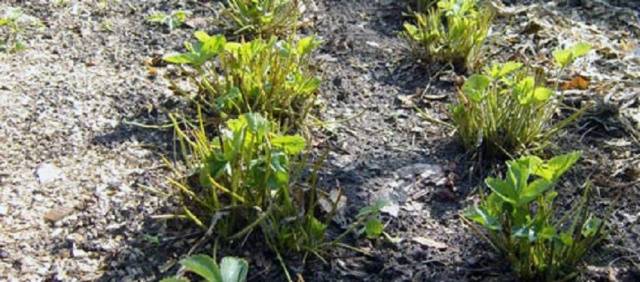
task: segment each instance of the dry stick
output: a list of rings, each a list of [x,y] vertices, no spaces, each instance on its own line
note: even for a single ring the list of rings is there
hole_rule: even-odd
[[[188,257],[205,242],[205,240],[209,238],[213,234],[213,230],[218,220],[222,217],[220,213],[216,213],[212,218],[211,224],[210,225],[208,229],[205,233],[192,247],[187,253],[184,257]],[[184,274],[185,270],[184,266],[181,266],[179,270],[177,271],[176,276],[181,276]],[[172,266],[176,263],[174,262],[173,262],[171,266]]]
[[[427,113],[416,106],[414,106],[414,109],[417,110],[422,117],[423,118],[428,121],[434,123],[445,126],[449,128],[454,128],[456,127],[451,124],[438,119],[432,117]]]

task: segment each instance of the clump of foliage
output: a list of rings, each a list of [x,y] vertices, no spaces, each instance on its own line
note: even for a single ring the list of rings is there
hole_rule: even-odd
[[[209,256],[201,254],[199,255],[195,255],[181,260],[180,263],[186,271],[191,272],[197,275],[207,282],[245,282],[247,279],[248,269],[249,267],[247,261],[243,259],[234,257],[224,257],[218,265],[215,260]],[[161,279],[161,282],[189,282],[188,278],[178,277]]]
[[[0,18],[0,51],[9,52],[17,52],[25,49],[26,47],[22,37],[24,33],[28,28],[41,26],[40,21],[34,17],[24,14],[21,9],[10,7],[5,10],[3,15]]]
[[[552,137],[562,128],[579,117],[583,111],[578,111],[557,124],[552,124],[551,120],[558,107],[558,103],[555,91],[545,86],[545,79],[524,68],[522,63],[509,61],[503,64],[495,64],[485,69],[483,74],[474,74],[466,80],[458,97],[458,103],[451,107],[451,118],[459,136],[466,148],[471,150],[479,148],[493,155],[502,155],[531,149],[535,150],[544,148]],[[575,47],[556,52],[560,60],[556,62],[559,67],[564,68],[576,58],[585,54],[589,49],[580,44]],[[566,52],[570,55],[562,55]]]
[[[484,228],[484,232],[477,231],[486,239],[506,258],[515,272],[521,279],[531,281],[565,281],[572,278],[575,274],[574,270],[576,265],[590,249],[602,239],[604,225],[602,220],[587,212],[588,186],[580,203],[569,213],[559,219],[557,208],[552,204],[558,194],[554,189],[561,176],[580,158],[580,152],[573,152],[544,161],[534,156],[528,156],[507,162],[508,170],[504,179],[490,177],[484,181],[491,191],[490,195],[481,200],[480,204],[466,210],[463,216]]]
[[[297,28],[300,11],[301,2],[298,0],[227,0],[226,7],[222,15],[235,34],[244,33],[260,36],[285,35],[290,33]]]
[[[405,23],[403,35],[409,39],[414,50],[429,61],[450,62],[458,69],[472,68],[479,56],[481,47],[485,40],[491,25],[493,15],[489,9],[478,7],[477,0],[439,0],[436,7],[426,8],[432,6],[430,1],[420,1],[418,6],[424,9],[414,13],[415,24]]]
[[[259,114],[249,113],[228,121],[225,128],[221,130],[218,138],[208,139],[203,123],[191,134],[191,138],[176,126],[184,151],[190,152],[187,159],[190,167],[196,172],[197,180],[172,182],[182,193],[185,202],[184,209],[185,215],[198,225],[204,228],[208,226],[210,220],[214,217],[216,234],[221,238],[231,240],[240,238],[258,229],[268,245],[279,254],[282,250],[315,253],[325,241],[324,236],[327,222],[318,218],[316,181],[317,168],[312,171],[307,181],[302,181],[302,175],[305,171],[306,163],[302,155],[306,145],[305,139],[297,135],[282,135],[278,133],[277,124],[270,122]]]
[[[268,40],[258,39],[248,42],[228,42],[224,36],[210,36],[200,31],[195,33],[198,42],[194,44],[186,43],[187,53],[169,55],[164,58],[167,62],[188,66],[192,69],[183,71],[196,90],[193,94],[182,90],[177,91],[193,98],[198,104],[203,105],[206,114],[224,118],[232,118],[248,112],[260,113],[268,119],[277,121],[284,132],[302,125],[315,99],[321,81],[310,73],[310,53],[320,44],[315,37],[306,37],[297,41],[272,38]]]
[[[165,25],[170,30],[174,30],[172,29],[178,28],[183,25],[187,18],[188,14],[185,10],[175,10],[169,14],[162,12],[158,11],[153,13],[147,17],[147,21],[151,23]]]

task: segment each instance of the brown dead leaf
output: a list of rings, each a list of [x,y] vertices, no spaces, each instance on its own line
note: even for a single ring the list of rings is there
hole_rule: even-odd
[[[561,86],[562,91],[563,90],[572,90],[576,89],[580,90],[584,90],[588,89],[590,82],[588,78],[580,75],[577,75],[574,77],[569,81],[563,82]]]

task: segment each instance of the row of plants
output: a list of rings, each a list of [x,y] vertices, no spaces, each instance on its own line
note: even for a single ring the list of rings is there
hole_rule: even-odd
[[[186,99],[191,106],[182,112],[170,115],[181,151],[183,169],[174,169],[174,177],[168,181],[175,187],[182,206],[180,217],[189,220],[204,230],[213,230],[216,241],[242,245],[249,237],[257,238],[273,252],[280,263],[288,280],[293,280],[287,270],[285,258],[290,254],[302,254],[305,261],[310,255],[323,262],[326,249],[337,246],[349,247],[340,240],[350,233],[364,234],[374,239],[382,234],[382,223],[377,219],[383,202],[363,208],[350,226],[341,234],[328,239],[327,228],[340,207],[341,195],[330,195],[317,188],[324,158],[313,153],[309,145],[308,115],[313,111],[321,80],[313,73],[311,55],[321,43],[315,36],[299,37],[295,34],[301,3],[296,0],[229,0],[223,12],[225,27],[232,35],[242,34],[241,38],[253,38],[248,40],[231,41],[224,34],[210,35],[203,31],[194,32],[195,42],[185,42],[185,52],[165,55],[164,60],[178,67],[180,76],[171,82],[173,91]],[[206,281],[245,281],[248,266],[245,260],[226,256],[218,266],[215,259],[203,254],[181,260],[184,269],[202,276]],[[175,12],[171,14],[157,14],[152,20],[173,27],[185,19]],[[175,277],[166,281],[179,281],[184,278]]]
[[[185,168],[175,170],[175,177],[170,180],[182,202],[182,216],[205,230],[215,230],[216,240],[234,243],[243,242],[250,236],[257,236],[275,253],[287,277],[291,281],[283,256],[289,253],[303,253],[324,261],[323,254],[327,247],[341,245],[340,239],[356,230],[372,238],[382,235],[383,224],[377,218],[383,202],[364,208],[346,231],[333,239],[327,238],[326,231],[337,210],[340,196],[331,198],[318,188],[318,174],[324,160],[311,153],[306,120],[313,109],[321,81],[313,75],[310,56],[321,42],[313,36],[298,38],[295,33],[302,3],[294,0],[228,0],[222,15],[232,36],[240,34],[253,40],[229,41],[225,35],[210,35],[202,31],[194,32],[197,41],[185,43],[186,52],[166,55],[164,60],[179,67],[183,84],[173,80],[172,89],[190,102],[191,107],[182,114],[171,115]],[[579,206],[559,219],[558,210],[553,204],[560,177],[576,163],[580,155],[576,152],[544,160],[528,154],[541,152],[557,132],[580,116],[582,109],[557,123],[553,119],[563,107],[557,85],[548,85],[544,75],[521,63],[511,62],[495,63],[468,77],[450,109],[452,126],[466,149],[500,157],[525,155],[508,162],[504,179],[488,177],[485,182],[490,191],[488,195],[481,194],[480,202],[465,211],[463,216],[473,229],[507,259],[515,273],[523,279],[551,281],[575,277],[574,269],[585,253],[603,238],[604,223],[587,211],[588,187]],[[475,71],[481,68],[482,46],[490,31],[493,14],[474,0],[419,1],[412,15],[414,22],[405,24],[403,34],[426,63],[451,63],[456,70]],[[218,265],[215,258],[199,255],[182,261],[184,269],[195,273],[210,281],[244,281],[248,264],[242,259],[227,257]],[[569,64],[591,50],[587,44],[580,44],[553,53],[559,76]],[[172,28],[185,20],[182,14],[156,15],[154,21],[164,23]],[[329,208],[321,208],[320,199],[330,199]]]
[[[576,267],[586,253],[602,240],[605,226],[604,222],[588,211],[589,183],[585,184],[582,200],[569,211],[561,214],[560,208],[553,204],[558,194],[555,189],[560,179],[580,158],[580,152],[568,153],[545,161],[530,154],[543,152],[560,130],[580,117],[587,108],[576,110],[566,118],[555,121],[560,110],[569,108],[562,104],[562,93],[558,93],[558,83],[549,86],[544,73],[520,62],[494,63],[480,71],[483,44],[487,37],[493,16],[491,9],[474,0],[447,0],[433,1],[417,0],[417,10],[412,13],[413,23],[405,23],[403,34],[418,55],[426,61],[451,64],[456,71],[477,72],[466,79],[449,111],[453,129],[466,150],[480,153],[496,158],[510,157],[515,159],[507,162],[507,170],[503,178],[488,177],[485,182],[490,194],[481,193],[480,202],[467,209],[462,216],[476,234],[483,238],[504,257],[519,278],[528,281],[566,281],[577,277]],[[591,48],[588,44],[580,43],[571,47],[553,51],[556,81],[560,81],[562,73],[577,59],[587,54]]]
[[[300,0],[225,0],[221,6],[219,16],[219,21],[226,31],[233,35],[241,35],[249,38],[279,36],[287,37],[295,33],[299,24],[299,18],[304,8],[304,3]],[[181,27],[186,21],[190,13],[184,10],[174,10],[169,12],[155,11],[147,16],[147,22],[154,24],[164,25],[170,30]]]

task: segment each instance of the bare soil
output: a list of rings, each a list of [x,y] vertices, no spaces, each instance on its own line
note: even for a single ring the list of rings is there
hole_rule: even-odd
[[[0,281],[152,281],[176,273],[178,260],[189,252],[210,252],[211,243],[197,244],[205,233],[184,222],[157,218],[175,210],[165,178],[169,174],[162,157],[173,158],[174,149],[172,130],[152,127],[167,124],[167,113],[181,104],[162,76],[171,69],[153,63],[163,54],[179,49],[195,30],[219,31],[212,21],[218,11],[210,1],[107,1],[104,7],[96,1],[72,1],[59,5],[51,1],[3,1],[0,10],[10,5],[42,20],[45,27],[25,33],[28,50],[14,54],[0,54],[0,147],[0,231]],[[341,189],[348,203],[331,227],[332,234],[342,231],[360,207],[383,197],[392,201],[383,216],[392,241],[347,238],[346,242],[361,250],[333,249],[326,254],[327,263],[287,256],[290,271],[303,281],[513,281],[506,264],[459,219],[460,211],[476,200],[484,176],[501,171],[500,163],[479,160],[464,152],[448,128],[422,119],[414,108],[419,107],[433,118],[447,121],[447,108],[465,74],[453,72],[448,65],[429,64],[414,57],[400,34],[409,7],[403,1],[381,0],[314,0],[307,5],[306,26],[299,33],[316,34],[325,41],[316,55],[318,73],[323,79],[320,109],[314,114],[327,123],[313,130],[317,152],[330,151],[322,177],[325,190]],[[551,51],[559,45],[587,41],[597,50],[565,72],[564,81],[578,74],[590,79],[587,90],[570,89],[564,101],[576,106],[593,104],[586,115],[562,132],[545,154],[549,155],[580,149],[584,158],[559,187],[560,209],[568,209],[587,178],[594,183],[593,210],[609,219],[611,231],[606,240],[586,259],[580,281],[640,281],[640,44],[640,1],[585,0],[579,1],[494,1],[498,13],[487,44],[485,61],[519,59],[551,72]],[[221,245],[221,253],[244,257],[250,261],[250,281],[285,280],[274,254],[250,240],[245,244]],[[169,11],[182,8],[192,12],[187,25],[173,31],[147,23],[144,18],[153,11]],[[558,118],[570,113],[562,110]]]

